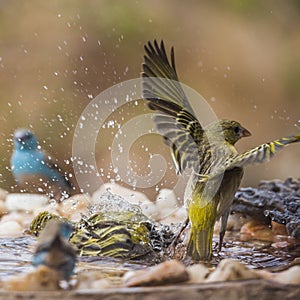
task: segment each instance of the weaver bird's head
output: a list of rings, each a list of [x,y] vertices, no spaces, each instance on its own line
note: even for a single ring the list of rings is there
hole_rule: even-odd
[[[246,137],[251,135],[252,134],[239,123],[239,122],[232,120],[222,119],[224,120],[219,120],[207,126],[206,130],[210,131],[216,139],[218,137],[223,139],[232,145],[234,145],[237,141],[243,137]]]

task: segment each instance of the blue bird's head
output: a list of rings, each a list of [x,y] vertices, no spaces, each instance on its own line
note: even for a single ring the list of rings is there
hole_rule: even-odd
[[[60,235],[66,239],[68,240],[70,237],[74,230],[74,226],[71,224],[67,222],[62,222],[60,226]]]
[[[36,138],[32,132],[30,130],[26,129],[19,129],[15,131],[14,136],[14,146],[15,150],[34,150],[38,148],[38,142]]]

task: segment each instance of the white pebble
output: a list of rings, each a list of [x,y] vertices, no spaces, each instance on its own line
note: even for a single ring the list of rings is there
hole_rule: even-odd
[[[156,219],[155,217],[157,213],[155,205],[146,197],[143,193],[131,190],[116,184],[107,183],[107,184],[102,185],[92,196],[92,202],[96,204],[99,203],[99,200],[103,194],[109,190],[112,194],[115,194],[120,196],[130,203],[136,205],[140,206],[142,213],[149,217],[153,218],[151,219]]]
[[[19,237],[23,235],[23,229],[18,222],[14,221],[9,221],[1,223],[0,224],[0,237],[2,238],[6,237],[7,238],[15,237]]]
[[[189,283],[201,283],[205,281],[210,272],[208,268],[205,265],[201,264],[195,264],[187,267],[187,271],[189,275]]]
[[[294,266],[286,270],[276,274],[273,278],[275,280],[281,283],[288,284],[300,284],[300,266]]]
[[[253,270],[247,268],[246,265],[238,261],[231,259],[225,259],[220,262],[215,271],[211,273],[205,281],[206,282],[228,281],[235,280],[241,280],[250,279],[261,278],[261,275]]]
[[[39,207],[46,206],[49,200],[49,199],[46,195],[21,193],[11,193],[13,194],[8,194],[6,198],[6,206],[9,211],[32,211]]]

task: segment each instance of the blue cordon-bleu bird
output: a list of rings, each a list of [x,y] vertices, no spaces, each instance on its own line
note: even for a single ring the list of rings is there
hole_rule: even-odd
[[[72,185],[68,178],[55,161],[50,154],[42,150],[35,135],[29,129],[17,129],[14,134],[14,150],[11,159],[11,167],[13,175],[18,185],[23,189],[30,192],[46,193],[51,198],[55,198],[58,202],[69,196],[74,190]]]
[[[60,280],[66,280],[68,281],[73,272],[76,263],[76,259],[77,255],[75,250],[68,240],[74,229],[72,225],[69,223],[56,220],[52,220],[47,223],[45,227],[42,231],[40,235],[36,246],[35,251],[32,262],[35,267],[42,265],[44,265],[52,269],[58,273]]]

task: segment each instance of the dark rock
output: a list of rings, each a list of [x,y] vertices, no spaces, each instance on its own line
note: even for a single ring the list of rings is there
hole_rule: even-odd
[[[258,188],[246,187],[248,188],[242,188],[237,191],[232,207],[232,212],[240,213],[251,217],[255,219],[269,224],[273,221],[280,224],[284,224],[289,235],[300,240],[300,179],[296,180],[289,178],[284,181],[277,180],[269,181],[261,181]]]

